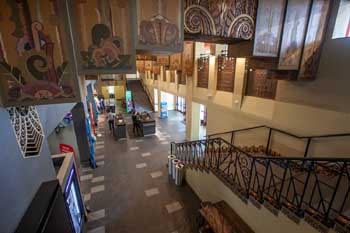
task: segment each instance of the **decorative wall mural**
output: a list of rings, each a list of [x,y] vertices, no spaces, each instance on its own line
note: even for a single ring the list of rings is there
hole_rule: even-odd
[[[95,74],[118,73],[131,73],[135,72],[135,55],[134,42],[136,25],[134,20],[135,0],[69,0],[70,13],[72,20],[72,29],[75,40],[76,51],[80,51],[76,53],[78,64],[78,69],[81,74]]]
[[[182,64],[181,60],[182,58],[182,54],[180,53],[176,53],[178,54],[174,54],[170,55],[170,70],[181,70],[182,66],[181,68]]]
[[[253,55],[256,56],[260,56],[277,57],[280,41],[284,15],[286,4],[285,0],[278,1],[274,0],[260,0],[259,2],[257,15],[255,35]]]
[[[184,75],[191,76],[193,75],[194,65],[194,42],[190,41],[185,41],[184,44],[184,50],[182,54],[183,67]]]
[[[76,102],[78,95],[78,84],[72,69],[73,68],[68,58],[72,52],[67,48],[69,35],[66,31],[67,16],[64,1],[55,0],[49,1],[7,0],[2,4],[0,25],[1,33],[0,74],[2,101],[4,106],[35,105],[65,102]]]
[[[330,6],[330,1],[326,0],[314,0],[313,3],[310,16],[307,32],[304,47],[299,74],[299,79],[304,80],[310,80],[315,79],[317,72],[321,54],[322,43],[324,39],[325,32]]]
[[[257,0],[211,0],[185,0],[185,30],[186,36],[194,37],[196,36],[200,37],[207,36],[215,38],[219,37],[223,38],[240,39],[247,40],[252,39],[254,33],[255,19],[257,4]]]
[[[285,19],[282,39],[281,43],[279,63],[279,69],[288,70],[295,70],[299,69],[299,65],[301,56],[305,33],[306,26],[308,21],[308,17],[310,6],[311,0],[288,0],[286,15]]]
[[[136,49],[141,50],[163,51],[173,52],[182,51],[183,37],[183,9],[182,0],[150,0],[146,1],[142,0],[137,0],[137,20],[138,36]]]
[[[12,107],[7,109],[16,137],[17,141],[22,153],[23,157],[26,158],[32,157],[40,155],[41,150],[44,138],[43,127],[42,127],[38,113],[34,106],[29,106],[25,107]]]

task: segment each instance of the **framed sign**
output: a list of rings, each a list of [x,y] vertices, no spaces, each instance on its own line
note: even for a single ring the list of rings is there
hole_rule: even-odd
[[[286,4],[286,0],[278,0],[280,1],[272,0],[260,0],[258,7],[256,25],[255,30],[255,34],[253,54],[255,56],[273,57],[277,57],[279,49],[282,28]]]
[[[330,7],[330,1],[326,0],[314,0],[312,7],[308,26],[305,40],[304,47],[298,79],[305,80],[311,80],[315,78],[320,60],[321,54],[322,44],[324,40],[325,31]]]
[[[72,24],[72,30],[76,49],[76,57],[78,64],[78,69],[80,74],[96,74],[119,73],[135,73],[135,52],[134,43],[136,31],[135,12],[135,0],[69,0],[70,15]]]
[[[289,0],[288,2],[283,32],[280,51],[280,55],[278,69],[287,70],[298,70],[300,63],[304,41],[306,28],[308,22],[310,5],[311,5],[311,0]]]
[[[136,49],[139,51],[148,51],[164,53],[182,52],[183,48],[183,0],[136,0],[137,16],[137,32]]]
[[[18,0],[16,1],[3,1],[2,5],[0,25],[1,30],[0,45],[0,91],[2,95],[2,103],[4,107],[15,106],[25,106],[73,102],[77,102],[80,97],[77,75],[75,74],[72,50],[69,48],[70,36],[67,27],[68,23],[67,10],[65,2],[61,0],[41,1]]]

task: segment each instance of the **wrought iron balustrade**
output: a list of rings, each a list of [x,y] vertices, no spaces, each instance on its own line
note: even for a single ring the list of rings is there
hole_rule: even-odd
[[[318,224],[320,229],[330,229],[340,219],[346,222],[350,216],[350,159],[342,158],[320,158],[286,157],[255,156],[242,150],[229,142],[221,138],[210,138],[210,139],[171,144],[171,152],[188,167],[212,172],[219,178],[235,193],[244,201],[250,201],[259,208],[263,205],[276,215],[281,211],[297,222],[303,218],[314,226]]]

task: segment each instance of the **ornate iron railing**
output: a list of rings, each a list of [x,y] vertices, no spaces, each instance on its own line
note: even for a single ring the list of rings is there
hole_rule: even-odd
[[[350,137],[350,133],[332,134],[319,135],[307,136],[301,136],[279,129],[270,127],[268,126],[262,125],[253,127],[234,130],[221,133],[217,133],[213,134],[207,136],[208,139],[213,138],[224,138],[232,144],[236,144],[234,139],[239,137],[239,133],[247,132],[251,132],[255,134],[257,133],[257,130],[265,130],[265,134],[261,140],[264,144],[265,154],[270,154],[268,153],[272,146],[272,134],[276,133],[293,138],[303,143],[304,147],[303,157],[308,157],[312,144],[316,141],[322,139],[337,139],[345,137]]]
[[[303,218],[322,232],[326,232],[330,228],[335,226],[346,229],[350,215],[350,159],[340,158],[315,158],[285,157],[255,156],[244,151],[221,138],[210,138],[210,139],[171,144],[171,152],[188,167],[212,172],[226,184],[235,193],[245,202],[249,201],[259,208],[263,205],[276,215],[281,211],[297,223]]]

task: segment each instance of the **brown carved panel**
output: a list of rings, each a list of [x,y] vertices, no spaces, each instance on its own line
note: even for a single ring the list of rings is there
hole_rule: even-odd
[[[158,64],[153,64],[152,69],[152,73],[156,75],[159,75],[160,73],[160,65]]]
[[[223,56],[218,56],[218,60],[217,81],[217,90],[229,92],[233,92],[234,86],[235,71],[235,67],[236,61],[235,63],[235,58]]]
[[[199,58],[197,64],[198,62],[197,75],[197,87],[206,88],[208,88],[209,80],[209,57],[201,57],[203,58]]]
[[[106,0],[90,0],[86,1],[76,0],[67,1],[69,5],[72,25],[72,29],[76,50],[75,54],[78,62],[78,68],[81,74],[96,74],[119,73],[135,73],[135,47],[134,43],[136,32],[136,24],[134,23],[135,11],[134,1]]]
[[[247,85],[246,94],[248,96],[252,96],[271,99],[275,99],[276,95],[277,87],[278,80],[272,79],[268,77],[268,71],[266,70],[251,70],[248,75],[248,81]]]
[[[194,42],[190,41],[186,41],[185,43],[184,41],[184,50],[182,54],[183,68],[185,75],[191,76],[193,75],[194,65]]]
[[[238,2],[234,0],[223,1],[219,0],[207,1],[189,0],[185,0],[185,39],[197,39],[209,41],[219,41],[233,42],[239,40],[249,40],[253,37],[255,25],[255,18],[257,7],[257,0],[242,0]]]
[[[0,92],[2,95],[2,105],[6,107],[22,105],[23,106],[76,102],[79,97],[79,91],[78,80],[74,70],[74,62],[70,59],[73,55],[72,51],[69,46],[69,33],[67,29],[68,22],[67,17],[67,9],[64,1],[37,1],[20,0],[16,1],[1,1],[0,31],[1,29],[0,48]]]
[[[136,0],[137,18],[137,25],[138,33],[136,43],[136,49],[141,52],[148,52],[150,51],[158,53],[170,53],[183,51],[183,0]]]
[[[181,59],[182,61],[182,55],[181,53],[178,53],[170,55],[170,70],[181,70],[182,63]]]
[[[136,63],[137,71],[140,73],[144,73],[145,71],[145,61],[143,60],[137,60]]]
[[[175,83],[175,81],[176,71],[171,71],[169,72],[170,74],[170,81],[171,83]]]
[[[179,84],[184,85],[186,85],[186,75],[182,72],[178,72],[178,80]]]
[[[157,63],[162,66],[169,66],[170,62],[170,60],[169,56],[157,56],[156,59]]]
[[[145,62],[145,70],[148,71],[152,71],[153,61],[147,60]]]

